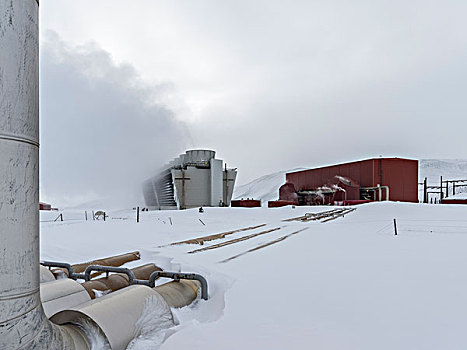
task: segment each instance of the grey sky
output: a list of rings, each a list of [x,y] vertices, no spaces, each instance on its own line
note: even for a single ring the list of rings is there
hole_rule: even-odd
[[[465,93],[467,86],[467,24],[464,18],[467,8],[466,1],[168,1],[143,0],[133,1],[108,0],[92,1],[49,0],[41,2],[42,66],[41,77],[42,93],[42,194],[64,192],[56,185],[61,182],[52,174],[60,174],[62,181],[73,168],[69,181],[77,190],[91,180],[89,173],[102,173],[106,177],[120,168],[127,169],[134,163],[171,158],[184,147],[210,148],[218,151],[218,156],[239,169],[239,182],[245,182],[269,172],[301,166],[308,167],[381,155],[420,158],[467,158],[464,136],[467,127]],[[78,172],[70,157],[65,158],[67,150],[78,148],[87,155],[104,143],[98,141],[95,129],[82,127],[80,136],[88,141],[79,144],[72,131],[61,131],[61,138],[44,139],[56,133],[51,121],[74,117],[70,124],[85,125],[95,116],[108,113],[113,107],[122,112],[117,118],[120,126],[107,125],[99,134],[109,148],[128,146],[141,141],[136,131],[126,134],[127,122],[138,131],[156,125],[165,135],[183,135],[168,148],[153,147],[154,154],[145,153],[137,161],[127,154],[123,158],[109,157],[103,170],[87,157]],[[62,149],[62,163],[53,162],[52,149]],[[68,104],[75,104],[74,114],[64,114]],[[155,140],[141,142],[148,148],[159,143]],[[138,118],[124,121],[133,109]],[[58,62],[53,52],[58,50],[62,57]],[[89,98],[85,108],[78,101]],[[136,173],[146,171],[139,164]],[[58,35],[45,35],[49,29]]]

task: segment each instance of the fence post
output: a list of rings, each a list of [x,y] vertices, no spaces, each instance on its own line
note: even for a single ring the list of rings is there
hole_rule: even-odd
[[[62,223],[63,221],[63,214],[60,214],[60,217]]]
[[[455,192],[456,182],[453,182],[453,196],[455,196]]]
[[[136,222],[139,223],[140,217],[140,208],[138,205],[137,209],[137,213]]]
[[[443,178],[444,177],[440,176],[440,202],[442,201],[443,197]]]
[[[423,186],[424,186],[423,191],[424,195],[423,199],[423,203],[428,203],[428,199],[427,186],[427,179],[425,176]]]
[[[95,220],[95,214],[93,210],[92,212],[93,220]]]
[[[104,223],[106,220],[106,212],[104,212],[103,217]]]
[[[87,215],[87,211],[85,211],[85,218],[86,222],[88,219]]]
[[[396,218],[394,218],[394,229],[395,235],[399,234],[397,233],[397,229]]]

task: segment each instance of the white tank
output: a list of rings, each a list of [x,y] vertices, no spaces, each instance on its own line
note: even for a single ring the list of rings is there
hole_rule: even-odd
[[[186,154],[184,162],[186,164],[198,164],[209,163],[211,159],[215,158],[215,151],[209,150],[190,150],[186,152]]]

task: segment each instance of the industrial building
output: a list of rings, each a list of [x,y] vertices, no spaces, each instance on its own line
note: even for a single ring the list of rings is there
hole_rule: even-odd
[[[375,158],[358,161],[289,173],[286,174],[286,183],[279,188],[279,201],[269,206],[278,206],[282,204],[307,205],[318,205],[329,204],[342,205],[387,200],[409,202],[418,202],[418,160],[398,158]]]
[[[226,164],[223,164],[223,160],[215,159],[215,151],[209,150],[190,150],[171,161],[159,174],[147,180],[143,184],[143,192],[146,205],[151,209],[185,209],[204,206],[213,207],[229,206],[231,201],[232,195],[237,173],[236,169],[228,169]]]

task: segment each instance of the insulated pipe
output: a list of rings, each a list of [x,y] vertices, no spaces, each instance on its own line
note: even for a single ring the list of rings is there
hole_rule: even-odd
[[[389,186],[382,186],[380,187],[386,190],[386,201],[389,201],[390,200],[389,193]]]
[[[40,288],[41,301],[45,313],[48,318],[60,311],[74,307],[91,300],[90,296],[82,284],[66,277],[65,279],[55,280],[51,282],[41,283]]]
[[[198,274],[192,273],[169,272],[165,271],[155,271],[150,275],[149,280],[149,286],[154,287],[155,285],[155,280],[160,277],[171,278],[178,282],[182,279],[189,280],[194,280],[198,281],[201,288],[201,298],[208,301],[208,285],[206,279],[202,276]]]
[[[183,279],[179,281],[174,281],[155,287],[154,290],[160,295],[161,295],[170,307],[179,308],[186,306],[190,304],[197,299],[197,292],[200,287],[200,282],[195,280],[185,280]]]
[[[97,299],[97,303],[88,305],[87,312],[96,316],[96,321],[90,318],[79,326],[71,325],[57,326],[47,319],[40,300],[39,275],[39,151],[38,50],[38,0],[0,0],[1,25],[0,30],[0,245],[3,249],[0,263],[0,349],[70,350],[90,348],[87,333],[92,326],[98,331],[106,330],[120,340],[120,344],[128,343],[134,336],[133,332],[136,321],[140,316],[149,296],[158,295],[153,289],[145,286],[132,286],[104,297]],[[137,317],[130,310],[139,310]]]
[[[0,30],[0,245],[3,249],[0,263],[0,349],[73,349],[87,343],[80,329],[59,328],[48,321],[42,308],[39,293],[39,183],[39,127],[38,44],[38,0],[0,0],[1,25]]]
[[[126,349],[128,344],[134,337],[138,335],[136,325],[145,311],[151,313],[149,318],[157,323],[169,327],[174,325],[173,316],[168,305],[157,292],[147,286],[133,285],[76,307],[55,314],[51,319],[54,323],[61,324],[66,324],[70,323],[82,325],[84,327],[89,324],[98,324],[112,350],[122,350]]]
[[[95,297],[95,289],[104,292],[115,291],[122,288],[126,287],[130,285],[130,279],[133,281],[144,280],[148,280],[153,272],[157,271],[161,271],[161,269],[153,264],[152,263],[139,266],[130,270],[131,274],[123,268],[117,268],[122,269],[124,273],[118,273],[114,274],[101,278],[87,281],[81,284],[87,291],[92,299],[96,298]],[[122,271],[117,270],[117,273]],[[90,274],[90,270],[87,272]]]
[[[88,262],[77,264],[72,265],[74,272],[79,273],[84,272],[88,266],[93,265],[109,266],[118,267],[123,265],[128,262],[138,260],[140,259],[140,251],[132,252],[104,258],[99,259]],[[92,277],[95,277],[100,274],[93,275]]]
[[[382,201],[382,189],[385,189],[386,191],[386,195],[385,200],[387,201],[391,200],[389,198],[390,189],[389,191],[389,186],[385,185],[386,186],[381,186],[379,185],[375,187],[365,187],[360,189],[363,190],[378,190],[379,192],[379,196],[378,200],[381,201]]]
[[[104,258],[98,259],[88,262],[71,265],[71,264],[59,262],[45,261],[41,262],[42,265],[50,268],[55,267],[60,268],[52,270],[53,275],[59,275],[65,273],[69,277],[75,279],[81,278],[80,273],[84,272],[87,267],[91,265],[95,265],[108,266],[118,267],[128,262],[138,260],[140,259],[140,251],[132,252]],[[103,273],[102,272],[98,272],[90,276],[93,278]]]

